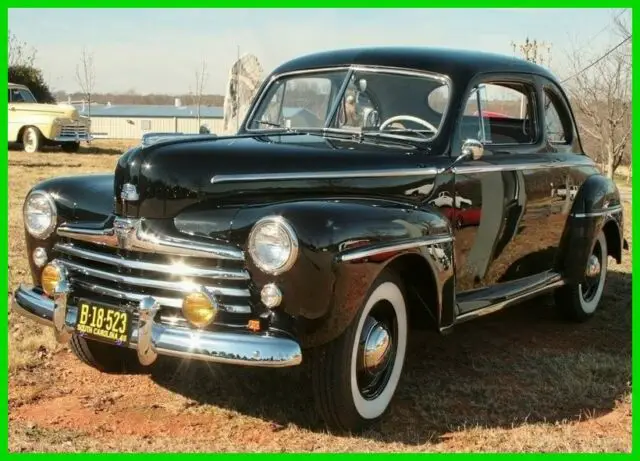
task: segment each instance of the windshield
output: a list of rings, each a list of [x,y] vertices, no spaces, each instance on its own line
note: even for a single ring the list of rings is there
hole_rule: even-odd
[[[269,86],[257,109],[247,124],[247,130],[266,130],[291,129],[305,131],[324,128],[360,131],[364,133],[385,133],[406,135],[429,139],[436,135],[449,102],[449,87],[446,78],[427,74],[389,70],[359,68],[312,72],[281,77]],[[434,92],[437,97],[437,108],[433,108]]]
[[[20,102],[29,103],[35,103],[37,102],[35,98],[30,91],[23,88],[9,88],[8,101],[12,103],[22,103]]]

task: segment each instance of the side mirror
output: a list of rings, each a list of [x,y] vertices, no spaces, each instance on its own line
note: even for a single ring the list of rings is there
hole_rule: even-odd
[[[463,159],[478,160],[482,158],[484,154],[484,148],[483,144],[479,141],[474,139],[468,139],[463,142],[461,153],[461,160]]]
[[[466,139],[463,143],[460,155],[447,167],[442,170],[441,169],[441,173],[445,173],[454,169],[457,164],[465,160],[478,160],[482,158],[484,154],[484,148],[483,144],[479,141],[474,139]]]

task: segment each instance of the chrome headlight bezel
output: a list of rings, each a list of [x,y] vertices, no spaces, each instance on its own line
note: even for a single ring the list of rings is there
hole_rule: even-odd
[[[49,193],[42,191],[32,191],[25,200],[23,206],[23,219],[25,227],[30,235],[38,239],[43,240],[49,237],[56,228],[57,220],[57,208],[54,200]],[[43,229],[38,231],[29,226],[29,221],[27,218],[29,210],[28,210],[31,200],[37,197],[40,197],[45,200],[49,208],[50,216],[50,220],[47,226]]]
[[[292,226],[287,220],[280,216],[267,216],[257,221],[254,225],[250,232],[247,243],[247,248],[248,252],[251,256],[253,263],[262,271],[271,275],[279,275],[291,269],[297,260],[299,251],[299,244],[297,236]],[[256,239],[260,234],[264,227],[270,225],[277,226],[278,230],[283,233],[287,241],[282,243],[288,245],[289,249],[289,253],[285,261],[278,265],[271,264],[260,259],[260,255],[256,246]]]

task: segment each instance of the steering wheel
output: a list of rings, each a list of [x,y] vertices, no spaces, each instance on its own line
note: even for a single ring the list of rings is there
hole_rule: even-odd
[[[383,130],[390,124],[397,121],[404,120],[416,123],[424,126],[434,132],[437,132],[437,128],[430,123],[424,120],[414,116],[408,115],[398,115],[389,118],[379,125],[379,130]]]

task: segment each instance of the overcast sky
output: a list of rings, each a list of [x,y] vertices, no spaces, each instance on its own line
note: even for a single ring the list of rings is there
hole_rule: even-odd
[[[251,53],[257,56],[266,73],[285,60],[310,52],[363,45],[402,45],[462,48],[512,54],[511,41],[522,42],[527,36],[553,44],[552,69],[560,75],[566,75],[565,55],[572,47],[585,48],[597,55],[620,40],[613,33],[612,18],[622,10],[600,9],[366,9],[359,10],[339,9],[312,10],[304,9],[235,10],[201,9],[53,9],[47,10],[9,9],[9,30],[37,50],[37,65],[43,69],[45,76],[55,90],[75,91],[79,89],[74,74],[83,45],[95,55],[97,92],[187,93],[194,84],[194,72],[202,58],[208,61],[209,78],[204,92],[224,94],[230,67],[236,58],[238,45],[241,53]]]

